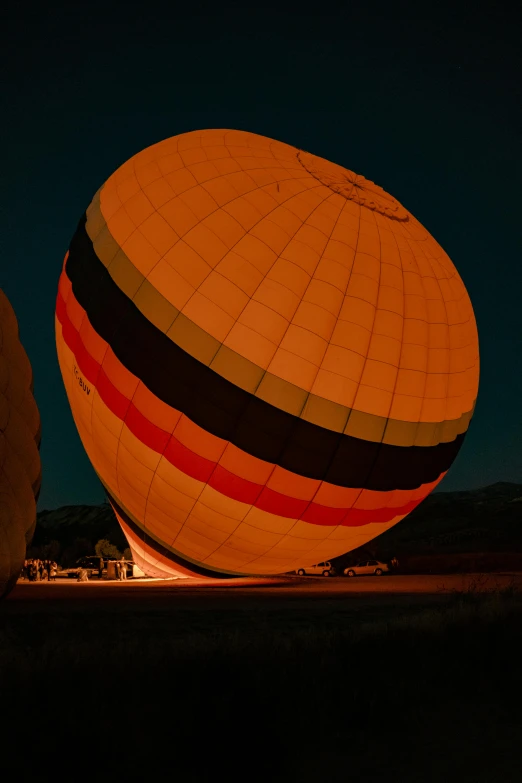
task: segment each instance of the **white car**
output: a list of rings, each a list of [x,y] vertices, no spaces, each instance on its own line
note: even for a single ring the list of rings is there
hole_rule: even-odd
[[[327,577],[331,575],[332,569],[331,563],[327,561],[311,566],[309,566],[296,570],[296,573],[301,576],[310,575],[321,575]]]
[[[344,569],[344,575],[347,576],[352,577],[360,575],[375,575],[380,576],[386,573],[390,570],[387,564],[374,560],[365,560],[354,566]]]

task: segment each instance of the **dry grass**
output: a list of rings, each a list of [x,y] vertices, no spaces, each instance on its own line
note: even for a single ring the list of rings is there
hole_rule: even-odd
[[[522,638],[520,595],[514,590],[487,590],[479,579],[464,591],[451,593],[445,605],[401,615],[365,621],[340,629],[310,625],[287,630],[279,623],[272,627],[269,618],[219,629],[208,615],[207,625],[180,633],[151,615],[118,625],[118,616],[84,615],[46,618],[47,630],[34,619],[6,618],[0,632],[0,693],[4,714],[10,716],[5,745],[14,749],[20,725],[27,725],[27,705],[36,699],[46,719],[38,722],[25,754],[58,758],[71,751],[77,756],[75,767],[81,767],[82,759],[97,759],[104,771],[119,763],[125,773],[150,779],[164,774],[166,766],[186,780],[208,781],[226,776],[233,779],[285,780],[297,773],[301,780],[316,779],[315,768],[336,760],[341,780],[343,765],[358,775],[371,766],[377,779],[430,780],[407,765],[420,763],[426,738],[448,742],[448,726],[458,717],[462,748],[472,746],[480,731],[489,737],[494,725],[505,725],[504,740],[517,724],[522,684],[519,655]],[[406,754],[398,779],[390,773],[388,755],[396,752],[405,736],[416,746],[413,756]],[[518,742],[503,751],[522,764]],[[482,780],[487,759],[481,758],[473,782]],[[492,747],[491,763],[498,762]],[[335,768],[327,776],[338,777]]]

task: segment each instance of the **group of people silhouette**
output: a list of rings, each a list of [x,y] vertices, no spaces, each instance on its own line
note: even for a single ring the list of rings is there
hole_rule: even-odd
[[[58,568],[56,561],[36,559],[25,559],[21,575],[21,577],[30,581],[55,581]]]

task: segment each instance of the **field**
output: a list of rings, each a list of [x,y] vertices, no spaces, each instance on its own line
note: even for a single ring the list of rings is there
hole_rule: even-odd
[[[1,619],[1,702],[7,728],[3,732],[3,765],[51,763],[56,776],[81,780],[116,772],[129,779],[177,778],[184,781],[322,779],[416,781],[519,781],[522,777],[521,575],[475,576],[252,580],[210,586],[194,583],[90,584],[20,584],[3,605]]]

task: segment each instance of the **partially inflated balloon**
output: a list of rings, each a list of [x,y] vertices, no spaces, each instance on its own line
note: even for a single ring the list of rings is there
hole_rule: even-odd
[[[19,339],[18,326],[14,312],[5,294],[0,289],[0,597],[5,596],[16,582],[26,553],[26,547],[32,539],[36,518],[36,497],[40,489],[41,471],[39,452],[40,432],[40,419],[32,389],[32,370],[27,356]]]
[[[137,561],[148,574],[198,573],[210,575],[279,573],[339,555],[366,542],[403,518],[439,483],[457,454],[472,416],[478,385],[478,339],[471,303],[455,267],[436,241],[403,206],[373,183],[333,163],[277,141],[246,132],[211,130],[182,134],[148,148],[121,166],[96,193],[72,240],[59,285],[56,326],[59,361],[75,421],[89,457],[107,491]]]

